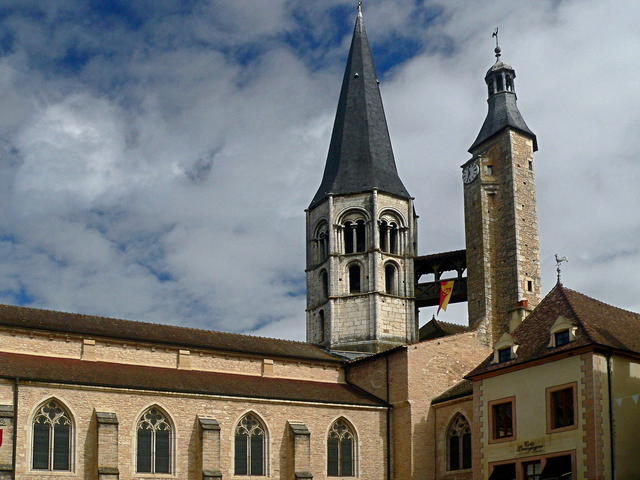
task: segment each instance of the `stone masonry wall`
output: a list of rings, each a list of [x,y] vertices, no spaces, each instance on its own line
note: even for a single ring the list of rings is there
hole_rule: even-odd
[[[480,168],[479,178],[465,186],[465,217],[468,273],[468,306],[471,325],[475,326],[488,344],[493,344],[502,333],[509,330],[513,311],[521,300],[527,300],[529,310],[540,302],[540,254],[535,192],[535,176],[533,168],[533,145],[530,139],[514,131],[506,130],[474,152],[473,162],[477,162]]]
[[[121,479],[176,478],[194,480],[202,480],[200,437],[198,415],[216,419],[220,425],[220,466],[224,479],[233,476],[233,444],[235,423],[248,411],[252,411],[262,419],[268,431],[268,478],[293,479],[289,460],[293,447],[288,422],[303,422],[310,431],[311,452],[310,469],[315,479],[326,479],[326,436],[331,423],[343,415],[357,431],[358,459],[367,459],[358,463],[358,478],[383,480],[386,472],[386,409],[247,399],[220,398],[202,395],[190,395],[33,383],[22,383],[19,388],[17,459],[16,479],[43,480],[52,478],[52,474],[30,471],[31,420],[33,413],[40,404],[50,398],[55,398],[64,404],[73,417],[74,430],[73,443],[74,471],[55,478],[97,480],[97,426],[95,411],[116,412],[118,420],[118,468]],[[136,427],[139,416],[151,405],[158,405],[170,416],[174,430],[174,473],[170,475],[135,474]]]
[[[0,351],[37,355],[73,358],[120,363],[177,368],[179,363],[180,349],[172,346],[92,338],[93,345],[86,345],[84,337],[68,334],[54,334],[43,331],[12,329],[0,327]],[[207,371],[245,374],[250,375],[262,375],[263,356],[244,355],[200,349],[189,351],[189,369]],[[343,382],[342,369],[336,365],[297,360],[274,359],[274,377],[305,379],[312,377],[318,381]]]

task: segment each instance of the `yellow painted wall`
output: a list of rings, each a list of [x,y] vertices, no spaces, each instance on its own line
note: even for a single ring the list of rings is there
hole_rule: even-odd
[[[488,463],[528,456],[516,454],[517,446],[526,441],[544,442],[544,449],[539,455],[571,450],[576,450],[577,478],[584,478],[584,469],[582,465],[582,455],[583,431],[582,427],[583,409],[581,402],[581,358],[576,356],[482,380],[483,400],[483,434],[484,456],[483,460],[484,478],[488,478]],[[569,431],[547,434],[546,405],[546,388],[564,384],[577,381],[577,390],[578,407],[575,412],[578,428]],[[516,397],[515,404],[516,440],[508,442],[489,444],[488,405],[490,401],[512,396]]]
[[[637,451],[639,435],[640,417],[640,392],[640,362],[630,360],[616,355],[612,360],[613,381],[612,385],[614,402],[613,407],[615,431],[616,463],[616,479],[640,479],[640,456]]]

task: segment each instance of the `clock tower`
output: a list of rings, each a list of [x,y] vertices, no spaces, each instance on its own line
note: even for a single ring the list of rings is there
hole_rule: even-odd
[[[491,346],[503,333],[514,329],[524,317],[540,300],[540,253],[536,201],[534,153],[537,149],[537,137],[527,126],[517,107],[515,88],[515,69],[500,60],[501,50],[496,46],[496,62],[488,71],[485,77],[488,93],[488,113],[479,133],[469,150],[471,157],[462,167],[467,265],[468,269],[468,306],[470,326],[476,328],[484,342]]]

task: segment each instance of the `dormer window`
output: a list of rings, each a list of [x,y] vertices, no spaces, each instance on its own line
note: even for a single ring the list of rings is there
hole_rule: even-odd
[[[557,347],[568,344],[570,341],[570,334],[569,330],[561,330],[563,331],[555,332],[554,334],[555,346]]]
[[[553,348],[564,346],[576,340],[577,326],[570,320],[562,316],[559,316],[552,326],[549,333],[550,337],[548,347]]]
[[[493,363],[501,363],[508,362],[517,358],[516,352],[517,352],[519,345],[515,341],[513,337],[508,333],[504,333],[496,343],[494,347],[494,352]]]
[[[512,358],[512,350],[510,347],[506,347],[499,350],[498,351],[498,362],[501,363],[510,361]]]

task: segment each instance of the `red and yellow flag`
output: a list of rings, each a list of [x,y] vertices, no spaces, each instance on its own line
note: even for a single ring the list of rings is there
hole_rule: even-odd
[[[442,310],[446,311],[449,302],[453,291],[455,280],[450,280],[448,281],[441,281],[440,297],[439,306],[436,316],[442,308]]]

